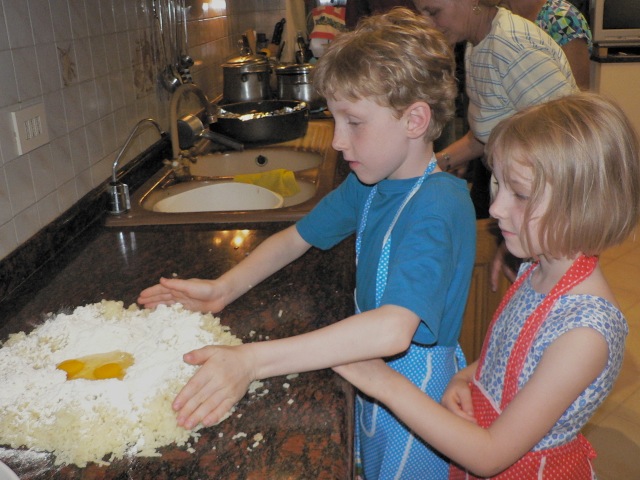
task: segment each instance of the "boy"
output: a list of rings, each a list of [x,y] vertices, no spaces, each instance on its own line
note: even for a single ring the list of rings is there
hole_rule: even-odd
[[[394,357],[390,364],[438,401],[451,376],[465,363],[456,350],[475,254],[475,215],[465,182],[439,170],[431,144],[451,117],[456,89],[453,57],[445,39],[425,19],[405,9],[394,9],[388,14],[367,18],[355,31],[339,35],[316,65],[314,84],[327,101],[335,121],[333,148],[342,152],[353,173],[301,221],[264,241],[251,255],[216,280],[161,279],[161,283],[142,292],[138,300],[143,306],[180,302],[190,309],[217,312],[250,288],[306,252],[311,246],[327,249],[356,233],[356,314],[327,327],[298,336],[228,348],[211,346],[186,354],[185,361],[201,367],[176,398],[173,407],[178,413],[178,423],[189,429],[199,423],[214,425],[246,392],[251,380],[336,366],[365,359]],[[400,474],[409,478],[446,478],[448,464],[420,440],[416,439],[383,408],[359,396],[357,404],[356,453],[367,478],[387,478]]]

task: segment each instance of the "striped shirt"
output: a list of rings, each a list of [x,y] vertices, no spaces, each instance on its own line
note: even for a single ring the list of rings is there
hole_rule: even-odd
[[[513,14],[504,8],[499,8],[489,33],[478,45],[469,44],[465,52],[466,86],[469,103],[468,118],[471,129],[478,140],[485,144],[492,130],[500,121],[509,117],[519,110],[528,106],[538,104],[579,91],[572,74],[570,66],[562,50],[548,34],[531,22]]]

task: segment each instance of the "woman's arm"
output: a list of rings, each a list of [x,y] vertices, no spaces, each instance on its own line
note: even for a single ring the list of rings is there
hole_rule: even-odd
[[[389,368],[380,360],[341,366],[334,369],[366,394],[378,399],[388,407],[419,436],[445,455],[477,475],[492,476],[504,470],[523,456],[541,440],[574,401],[601,372],[607,364],[608,347],[604,337],[590,328],[577,328],[561,336],[549,346],[531,378],[490,428],[485,429],[452,413],[423,393],[403,376]]]
[[[576,38],[563,45],[562,48],[569,63],[576,82],[580,90],[585,91],[589,90],[590,86],[590,57],[587,40],[583,38]]]
[[[483,156],[484,152],[484,144],[475,137],[470,129],[465,135],[441,151],[436,154],[439,167],[444,171],[453,171],[466,166],[473,159]]]
[[[269,276],[299,257],[311,247],[299,234],[294,225],[269,237],[235,267],[214,280],[206,280],[194,279],[187,280],[162,278],[159,284],[148,288],[141,292],[138,299],[138,303],[148,308],[153,308],[160,304],[182,303],[189,310],[208,312],[219,312],[227,305]]]

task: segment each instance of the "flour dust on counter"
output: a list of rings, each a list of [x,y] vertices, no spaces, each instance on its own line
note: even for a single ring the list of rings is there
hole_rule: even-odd
[[[0,350],[0,445],[6,446],[2,452],[27,458],[31,455],[55,455],[55,465],[72,464],[83,467],[89,463],[104,464],[126,457],[159,456],[158,448],[172,444],[191,449],[191,443],[198,440],[200,426],[189,431],[177,426],[175,413],[171,406],[172,401],[197,368],[184,362],[182,356],[189,351],[207,345],[237,345],[243,343],[216,317],[188,311],[179,305],[160,306],[153,310],[139,309],[135,304],[125,309],[122,302],[104,301],[79,307],[71,313],[52,315],[28,335],[23,332],[10,336]]]

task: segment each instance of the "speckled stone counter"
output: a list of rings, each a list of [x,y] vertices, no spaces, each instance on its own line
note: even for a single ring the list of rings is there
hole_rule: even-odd
[[[52,459],[5,448],[0,448],[0,458],[23,479],[47,478],[64,479],[110,479],[123,478],[146,479],[281,479],[339,479],[351,477],[353,396],[350,386],[329,370],[302,374],[290,380],[280,377],[265,380],[266,395],[247,395],[238,405],[235,414],[219,425],[204,430],[192,453],[185,448],[166,447],[158,458],[136,458],[117,461],[106,467],[91,464],[82,470],[74,466],[54,467]],[[51,312],[55,313],[104,299],[121,300],[127,305],[134,302],[140,290],[156,282],[160,276],[214,277],[236,264],[270,234],[287,225],[265,224],[238,231],[227,225],[221,231],[212,226],[149,227],[126,230],[110,229],[99,226],[90,229],[71,247],[60,253],[53,265],[0,304],[0,340],[12,332],[29,331]],[[217,315],[245,342],[295,335],[341,319],[352,311],[353,264],[351,243],[347,243],[327,252],[312,249],[303,257],[254,288]],[[253,435],[263,434],[263,440],[254,446]]]
[[[85,197],[77,206],[0,263],[0,342],[19,330],[29,332],[51,313],[68,312],[76,307],[105,299],[123,301],[126,306],[133,303],[142,289],[157,282],[160,276],[198,277],[207,278],[218,276],[241,260],[268,236],[289,225],[285,223],[185,225],[122,228],[104,227],[107,199],[101,187]],[[0,459],[24,479],[347,479],[352,477],[353,388],[330,370],[299,374],[296,378],[277,377],[265,380],[263,389],[241,399],[233,415],[219,425],[201,430],[202,437],[191,448],[171,446],[163,448],[159,457],[119,459],[108,466],[91,464],[81,469],[74,466],[55,466],[51,456],[0,446]],[[352,313],[354,277],[353,241],[349,240],[326,252],[314,249],[255,287],[216,316],[245,342],[279,338],[306,332],[341,319]],[[166,139],[147,151],[125,169],[125,181],[134,189],[162,164],[157,160],[167,153]],[[347,174],[338,167],[336,184]],[[253,437],[261,433],[262,439],[256,444]]]

